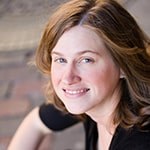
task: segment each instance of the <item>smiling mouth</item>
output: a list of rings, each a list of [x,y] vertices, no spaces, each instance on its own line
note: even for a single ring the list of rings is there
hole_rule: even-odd
[[[67,89],[63,89],[63,90],[66,94],[73,95],[78,95],[83,94],[89,91],[91,89],[85,88],[83,89],[73,90]]]

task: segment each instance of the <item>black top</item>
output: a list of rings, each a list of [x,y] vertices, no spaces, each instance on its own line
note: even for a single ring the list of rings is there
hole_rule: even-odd
[[[109,150],[150,150],[150,131],[148,132],[143,132],[134,127],[128,130],[126,130],[118,126],[113,137],[110,145]],[[73,125],[79,122],[80,122],[80,120],[70,114],[65,114],[58,110],[54,107],[51,105],[45,105],[45,104],[40,107],[40,109],[39,114],[42,121],[47,127],[54,131],[60,131]],[[97,141],[98,137],[97,126],[95,122],[89,117],[87,117],[85,121],[84,123],[83,121],[85,132],[85,140],[86,138],[85,144],[86,150],[96,150],[97,148]]]

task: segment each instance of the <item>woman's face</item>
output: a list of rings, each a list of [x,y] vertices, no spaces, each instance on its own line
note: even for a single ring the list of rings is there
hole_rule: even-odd
[[[92,30],[81,26],[76,26],[67,31],[61,36],[56,45],[52,51],[51,56],[52,54],[52,60],[51,75],[53,87],[56,93],[66,107],[68,111],[74,114],[78,114],[87,113],[91,111],[95,111],[97,109],[102,110],[109,109],[118,98],[118,90],[120,73],[120,69],[113,61],[111,57],[103,43],[101,38]]]

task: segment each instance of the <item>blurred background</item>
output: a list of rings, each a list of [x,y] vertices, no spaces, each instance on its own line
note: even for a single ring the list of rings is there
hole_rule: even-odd
[[[38,45],[42,32],[49,17],[53,10],[60,4],[68,0],[0,0],[0,150],[7,150],[7,146],[12,137],[16,130],[19,125],[28,112],[34,107],[39,105],[45,101],[43,88],[42,88],[47,79],[42,76],[36,69],[35,67],[29,65],[28,62],[33,59],[35,51]],[[53,138],[54,142],[53,147],[54,150],[84,150],[84,137],[83,128],[81,124],[79,124],[60,133],[54,134]],[[135,18],[139,24],[148,35],[150,35],[150,21],[149,17],[150,13],[150,0],[121,0],[123,4]],[[44,139],[43,143],[39,149],[40,150],[48,150],[50,146],[50,139],[48,135]]]

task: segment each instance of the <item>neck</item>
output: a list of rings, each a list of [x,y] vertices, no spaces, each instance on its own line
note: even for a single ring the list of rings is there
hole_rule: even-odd
[[[89,116],[97,123],[97,126],[98,128],[103,130],[104,128],[108,133],[113,134],[114,134],[114,132],[116,128],[116,126],[119,124],[115,124],[114,121],[114,114],[112,111],[112,113],[105,115],[100,115],[99,117],[95,116],[97,117],[93,116]]]
[[[114,92],[114,93],[111,98],[108,99],[101,103],[100,103],[86,113],[88,115],[96,122],[98,127],[102,126],[106,128],[108,132],[114,133],[114,131],[116,127],[119,124],[115,125],[114,122],[115,111],[117,107],[120,100],[121,94],[120,90],[120,86],[118,86]]]

